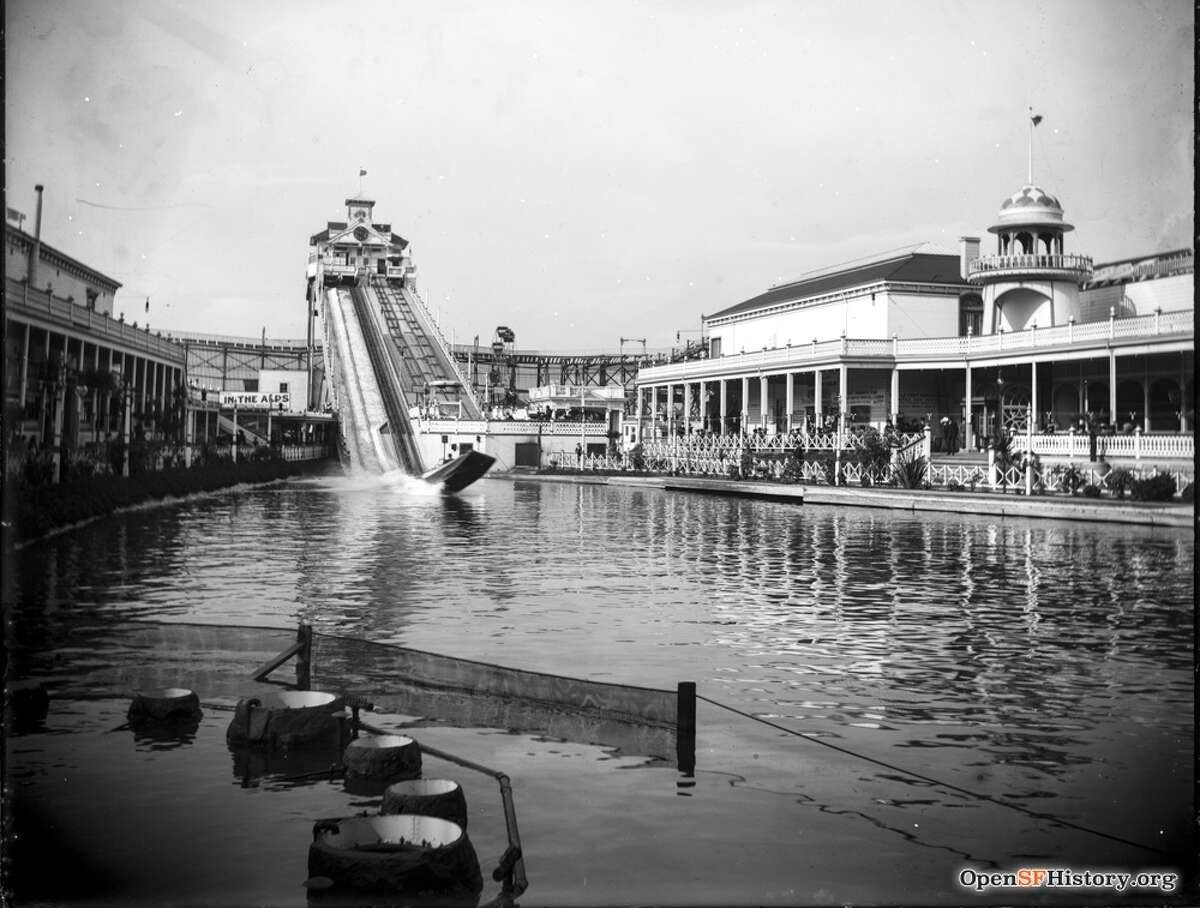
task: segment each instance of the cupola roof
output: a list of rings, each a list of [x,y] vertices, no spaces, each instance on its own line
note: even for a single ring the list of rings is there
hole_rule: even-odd
[[[1057,198],[1038,186],[1026,183],[1022,188],[1005,199],[1000,208],[997,224],[989,228],[990,232],[997,233],[1024,226],[1041,227],[1051,227],[1064,232],[1073,230],[1073,226],[1063,221],[1063,209]]]

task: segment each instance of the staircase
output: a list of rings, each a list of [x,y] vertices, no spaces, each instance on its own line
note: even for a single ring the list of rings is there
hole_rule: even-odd
[[[461,402],[463,419],[482,419],[482,411],[453,360],[434,336],[436,329],[426,324],[408,290],[388,284],[384,278],[372,277],[367,297],[374,296],[402,364],[399,376],[400,383],[409,401],[423,400],[447,405],[446,410],[456,413]]]

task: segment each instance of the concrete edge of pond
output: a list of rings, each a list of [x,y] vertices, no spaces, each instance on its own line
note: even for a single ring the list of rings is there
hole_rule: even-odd
[[[1069,520],[1098,523],[1113,523],[1168,527],[1190,527],[1196,522],[1193,503],[1125,502],[1077,498],[1067,499],[1038,496],[1030,498],[1018,493],[979,493],[799,485],[751,481],[632,475],[599,475],[559,473],[492,472],[487,479],[658,488],[668,491],[688,491],[821,505],[835,505],[917,511],[966,513],[1004,517]]]

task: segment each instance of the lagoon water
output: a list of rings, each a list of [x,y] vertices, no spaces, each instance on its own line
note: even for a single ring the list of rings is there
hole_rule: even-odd
[[[1193,758],[1193,539],[1191,531],[793,505],[649,490],[491,478],[453,499],[428,494],[410,479],[315,479],[234,491],[122,514],[28,547],[17,553],[8,594],[14,638],[61,646],[79,622],[131,619],[290,627],[304,620],[325,631],[562,675],[657,687],[694,680],[702,697],[776,723],[771,729],[702,700],[697,781],[733,778],[745,790],[745,824],[782,831],[797,803],[840,825],[839,842],[886,854],[890,869],[862,864],[860,889],[804,885],[781,859],[777,878],[750,862],[758,887],[731,885],[701,890],[718,903],[866,900],[936,899],[940,887],[896,890],[906,871],[947,874],[964,859],[1002,870],[1045,859],[1076,866],[1175,867],[1196,848],[1189,824]],[[649,867],[626,867],[632,899],[692,903],[697,890],[677,890]],[[889,763],[1022,808],[1025,814],[972,800],[853,755]],[[570,869],[559,866],[558,889],[532,889],[524,903],[592,903],[590,897],[571,898]]]

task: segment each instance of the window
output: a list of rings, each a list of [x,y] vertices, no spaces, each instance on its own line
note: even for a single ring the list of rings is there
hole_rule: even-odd
[[[86,309],[94,311],[95,310],[99,292],[89,288],[86,291]]]
[[[983,302],[981,296],[975,293],[967,293],[959,297],[959,336],[965,336],[969,333],[977,336],[982,333],[983,315]]]
[[[279,393],[289,393],[289,382],[279,382]]]
[[[717,337],[710,340],[710,358],[716,358],[722,356],[721,347],[721,338]]]

